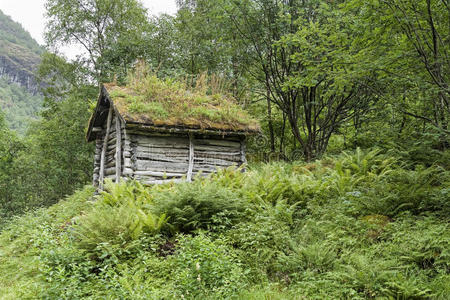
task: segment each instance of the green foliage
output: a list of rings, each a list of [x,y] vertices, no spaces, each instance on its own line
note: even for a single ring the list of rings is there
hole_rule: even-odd
[[[45,54],[37,75],[44,84],[45,110],[21,141],[0,119],[0,296],[7,299],[177,299],[181,298],[296,299],[441,299],[450,294],[449,165],[448,136],[448,13],[444,1],[412,0],[308,2],[263,0],[249,1],[177,1],[180,9],[175,17],[165,15],[147,20],[146,11],[138,1],[101,0],[97,1],[53,0],[47,2],[47,41],[51,47],[82,42],[89,53],[72,64],[53,54]],[[158,76],[144,72],[129,76],[129,87],[110,91],[111,97],[123,100],[130,114],[150,114],[153,119],[175,125],[180,120],[206,125],[216,122],[236,128],[253,122],[249,115],[240,115],[240,106],[250,106],[275,143],[253,143],[250,149],[280,151],[280,157],[297,159],[300,152],[309,162],[250,165],[246,173],[224,170],[206,178],[195,178],[194,182],[146,187],[136,182],[108,183],[105,191],[93,199],[93,188],[86,188],[58,204],[8,220],[13,215],[35,207],[50,205],[90,180],[92,147],[84,142],[84,129],[97,88],[91,80],[106,81],[116,77],[121,84],[138,57],[148,61]],[[37,49],[15,23],[8,27],[9,18],[0,13],[0,51],[9,57],[20,49],[17,59],[33,63]],[[37,107],[13,99],[29,97],[17,88],[0,80],[3,107],[13,100],[20,115],[32,113]],[[227,102],[228,96],[232,94],[240,103]],[[214,72],[221,76],[198,75],[205,71]],[[6,120],[16,122],[9,109]],[[329,140],[331,149],[324,154]],[[322,160],[312,160],[323,153]]]
[[[85,62],[97,80],[104,81],[112,78],[114,73],[123,77],[126,73],[128,67],[144,52],[142,46],[146,45],[144,37],[148,23],[147,19],[146,10],[140,2],[135,0],[99,0],[95,1],[57,0],[48,0],[46,4],[47,16],[48,20],[45,37],[48,44],[57,48],[61,45],[77,45],[85,51],[87,59],[83,60],[80,56],[79,62]]]
[[[10,181],[14,172],[14,162],[17,157],[19,152],[23,146],[19,139],[17,138],[16,134],[9,129],[6,124],[3,112],[0,109],[0,228],[7,217],[10,217],[10,212],[14,207],[13,199],[14,187],[14,182]]]
[[[172,297],[177,298],[182,297],[186,299],[211,298],[228,298],[234,295],[246,286],[245,273],[241,264],[236,256],[230,248],[224,242],[219,239],[214,241],[206,235],[202,234],[194,237],[180,236],[177,240],[177,250],[173,257],[171,266],[176,270],[173,272],[174,280],[173,287],[174,289]]]
[[[20,134],[23,135],[27,129],[28,125],[38,117],[38,112],[41,108],[43,99],[41,95],[34,95],[27,91],[26,89],[15,83],[10,83],[6,78],[0,77],[0,107],[6,112],[6,120],[10,128],[16,131]]]
[[[136,67],[135,71],[129,74],[126,85],[121,87],[111,83],[106,86],[111,97],[120,111],[137,121],[145,122],[149,120],[156,125],[181,125],[228,130],[239,130],[256,131],[259,127],[258,123],[245,111],[238,105],[230,95],[220,93],[220,79],[202,74],[195,79],[195,86],[190,86],[191,82],[169,79],[160,79],[148,69],[147,65],[141,62]]]
[[[177,232],[189,233],[197,229],[211,229],[230,226],[244,208],[244,204],[237,194],[231,190],[217,185],[212,182],[198,178],[194,183],[182,183],[174,186],[170,189],[156,190],[151,194],[155,200],[155,209],[158,214],[167,214],[171,228]]]
[[[49,208],[37,210],[26,214],[8,224],[0,233],[0,267],[2,271],[0,273],[0,293],[3,299],[15,299],[20,298],[24,299],[37,298],[40,293],[45,289],[45,283],[41,275],[42,262],[39,258],[44,249],[54,250],[68,239],[62,238],[72,219],[78,215],[85,209],[87,202],[93,195],[94,189],[91,187],[87,187],[82,190],[76,192],[68,198]],[[17,273],[18,268],[24,273]]]
[[[207,178],[197,178],[191,183],[144,186],[137,182],[107,183],[106,190],[94,198],[89,187],[59,204],[16,219],[6,226],[0,234],[0,292],[8,298],[66,298],[199,299],[256,299],[267,297],[276,299],[371,298],[444,298],[450,291],[450,229],[448,223],[448,170],[437,167],[408,169],[399,157],[376,150],[369,151],[359,150],[309,163],[279,163],[255,166],[245,173],[223,170]],[[16,280],[10,277],[10,272],[17,274]]]
[[[149,211],[149,207],[153,204],[149,193],[142,185],[137,182],[127,182],[119,184],[114,184],[110,182],[106,184],[106,191],[103,191],[98,201],[90,211],[76,221],[77,225],[74,228],[74,235],[80,248],[92,253],[105,247],[121,247],[126,248],[130,242],[139,239],[142,235],[147,234],[153,235],[159,232],[167,222],[166,214],[156,215]]]

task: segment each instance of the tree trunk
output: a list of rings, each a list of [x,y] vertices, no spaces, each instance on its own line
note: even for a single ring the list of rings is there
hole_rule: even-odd
[[[270,148],[271,152],[275,152],[275,142],[273,125],[272,114],[271,103],[270,99],[269,92],[267,92],[267,107],[268,123],[270,142]]]

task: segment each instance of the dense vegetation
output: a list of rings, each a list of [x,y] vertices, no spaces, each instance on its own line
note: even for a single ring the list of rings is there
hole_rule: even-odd
[[[5,120],[16,120],[0,112],[0,296],[7,299],[28,298],[123,298],[127,299],[200,298],[284,299],[289,298],[350,298],[445,299],[450,292],[450,219],[449,84],[449,4],[447,0],[358,0],[342,1],[214,0],[179,0],[177,15],[150,17],[138,0],[47,0],[47,52],[42,54],[37,76],[45,97],[39,117],[22,137],[10,129]],[[219,91],[250,114],[240,117],[233,113],[207,116],[234,123],[255,118],[261,123],[262,134],[248,139],[248,172],[223,171],[213,177],[184,184],[144,187],[137,183],[109,184],[106,192],[97,197],[88,185],[92,174],[93,145],[85,143],[85,129],[101,83],[111,82],[141,90],[132,77],[148,73],[145,97],[132,97],[119,91],[112,96],[123,98],[132,113],[153,113],[163,119],[172,108],[196,116],[209,111],[203,107],[195,112],[167,105],[174,98],[202,103],[214,100],[218,106],[227,107],[215,94]],[[61,46],[76,46],[86,51],[71,62],[56,54]],[[0,82],[0,90],[12,99],[18,90]],[[142,73],[131,71],[143,63],[150,67]],[[20,34],[15,38],[20,47],[29,46]],[[158,93],[158,103],[149,100]]]
[[[23,135],[31,121],[35,120],[42,104],[42,96],[38,95],[34,95],[29,92],[23,87],[15,83],[11,83],[5,78],[0,77],[0,106],[4,109],[6,116],[6,120],[9,128]]]
[[[398,299],[445,298],[450,292],[450,229],[448,225],[450,172],[438,166],[427,167],[406,165],[399,156],[377,150],[346,152],[337,157],[327,157],[311,163],[278,163],[256,165],[246,173],[225,170],[212,177],[189,183],[145,187],[134,181],[117,185],[110,183],[101,195],[93,197],[93,188],[87,187],[48,209],[42,209],[15,220],[0,234],[0,293],[7,299],[28,298],[107,299],[216,299],[220,298],[257,299],[351,298],[356,299],[382,297]]]

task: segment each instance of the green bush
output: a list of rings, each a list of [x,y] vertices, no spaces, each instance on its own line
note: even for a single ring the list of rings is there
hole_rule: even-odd
[[[173,297],[178,299],[182,298],[189,299],[209,298],[213,299],[222,298],[227,298],[235,295],[246,286],[246,282],[245,273],[239,260],[234,253],[233,249],[226,245],[222,240],[218,239],[214,241],[206,235],[202,233],[194,237],[180,235],[177,239],[178,246],[175,254],[171,259],[171,266],[173,269]]]
[[[198,229],[209,229],[213,230],[230,226],[238,217],[245,206],[245,202],[239,198],[237,193],[230,189],[220,186],[213,181],[199,179],[192,183],[182,183],[174,186],[169,189],[157,190],[152,193],[155,200],[155,211],[157,215],[162,214],[166,214],[173,231],[178,232],[188,233]]]
[[[79,247],[88,251],[93,252],[100,247],[105,244],[115,247],[125,247],[131,242],[136,240],[144,234],[155,234],[159,232],[167,222],[166,214],[156,215],[149,210],[152,204],[152,199],[147,189],[138,182],[131,181],[118,184],[114,184],[110,182],[105,183],[105,189],[98,198],[98,202],[93,204],[91,209],[84,215],[78,218],[72,230]]]

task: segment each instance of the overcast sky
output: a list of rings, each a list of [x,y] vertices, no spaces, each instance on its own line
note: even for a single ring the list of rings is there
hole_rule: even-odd
[[[45,22],[44,15],[45,11],[44,6],[45,0],[0,0],[0,10],[7,15],[11,16],[13,20],[20,23],[31,35],[39,44],[44,45],[43,34],[45,27]],[[157,15],[161,13],[176,14],[176,7],[175,0],[140,0],[148,10],[150,14]],[[75,49],[68,49],[63,50],[69,57],[73,56]]]

